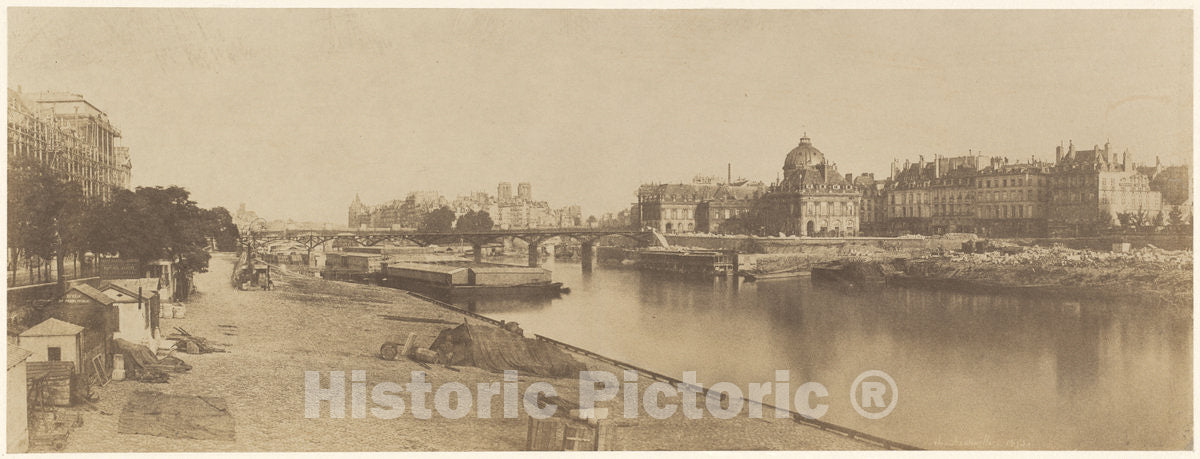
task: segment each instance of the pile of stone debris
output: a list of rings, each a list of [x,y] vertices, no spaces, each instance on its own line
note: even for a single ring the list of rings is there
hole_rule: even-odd
[[[1169,251],[1150,246],[1123,252],[1104,252],[1089,250],[1072,249],[1059,245],[1048,247],[1037,246],[1021,247],[1013,245],[1000,250],[981,253],[955,253],[947,256],[951,261],[974,264],[1015,265],[1034,265],[1048,268],[1057,267],[1132,268],[1156,270],[1192,269],[1193,260],[1191,251]]]

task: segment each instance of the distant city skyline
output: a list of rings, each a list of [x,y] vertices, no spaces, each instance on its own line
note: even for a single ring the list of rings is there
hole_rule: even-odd
[[[841,172],[886,177],[891,161],[979,153],[1012,158],[1053,160],[1055,147],[1070,140],[1084,150],[1110,141],[1116,151],[1130,150],[1138,163],[1190,164],[1192,149],[1192,20],[1190,11],[849,11],[359,10],[294,10],[10,8],[8,87],[29,92],[50,90],[78,93],[108,113],[132,153],[132,185],[181,185],[203,206],[246,207],[267,218],[339,223],[357,192],[366,203],[402,199],[409,191],[435,190],[450,198],[476,191],[494,192],[497,182],[531,182],[553,207],[581,204],[585,217],[628,209],[641,182],[687,182],[696,174],[723,177],[730,162],[733,177],[771,182],[779,175],[784,157],[805,133]]]

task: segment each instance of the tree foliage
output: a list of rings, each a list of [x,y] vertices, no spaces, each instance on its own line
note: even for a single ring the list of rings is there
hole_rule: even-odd
[[[123,257],[134,258],[143,264],[159,259],[166,259],[174,262],[180,273],[187,274],[199,272],[206,272],[210,255],[204,250],[207,246],[205,214],[190,198],[189,192],[181,187],[172,186],[168,187],[139,187],[134,191],[120,190],[105,207],[91,234],[99,253],[119,254]]]
[[[239,231],[229,211],[223,207],[214,207],[213,209],[201,209],[201,218],[203,222],[203,230],[206,237],[214,241],[218,251],[233,251],[237,250]]]
[[[1183,211],[1179,206],[1172,206],[1172,207],[1168,215],[1168,222],[1172,229],[1176,230],[1180,230],[1184,225],[1185,221]]]
[[[40,164],[24,162],[11,164],[8,170],[8,245],[24,253],[25,257],[36,256],[42,259],[55,259],[59,282],[65,281],[63,259],[67,254],[83,252],[88,244],[86,218],[93,213],[78,184],[68,181],[66,177]]]
[[[487,211],[481,210],[477,211],[469,211],[458,218],[456,229],[460,231],[487,231],[492,230],[494,226],[494,222]]]
[[[445,205],[426,214],[419,228],[421,231],[434,232],[449,232],[453,227],[456,217],[452,209]]]

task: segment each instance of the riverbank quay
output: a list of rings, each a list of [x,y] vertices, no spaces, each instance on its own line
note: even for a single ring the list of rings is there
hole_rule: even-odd
[[[1150,247],[1122,252],[1108,252],[1072,249],[1060,246],[1048,247],[1017,247],[1013,250],[982,253],[958,253],[905,260],[893,265],[899,272],[889,277],[888,283],[921,287],[947,288],[978,292],[1062,295],[1082,299],[1112,299],[1135,298],[1169,306],[1191,308],[1193,293],[1193,255],[1191,251],[1169,251]]]
[[[478,383],[503,382],[503,376],[472,367],[421,366],[413,361],[385,361],[376,356],[383,341],[415,332],[418,346],[428,346],[440,331],[452,325],[388,320],[384,315],[484,325],[481,321],[393,289],[290,276],[278,276],[274,290],[236,290],[227,279],[235,259],[229,255],[214,256],[209,272],[196,276],[197,294],[189,300],[186,319],[162,319],[164,329],[180,327],[225,347],[228,352],[196,355],[176,354],[194,368],[185,373],[174,374],[165,385],[117,380],[100,387],[94,409],[83,409],[84,424],[71,433],[65,452],[304,451],[434,451],[523,450],[530,419],[522,408],[514,419],[502,418],[503,404],[500,397],[494,398],[489,419],[479,419],[476,405],[460,420],[434,416],[427,420],[416,419],[408,409],[397,419],[354,418],[348,405],[345,418],[329,417],[325,402],[319,418],[305,418],[304,371],[323,372],[322,387],[327,387],[329,372],[362,370],[367,388],[381,382],[408,383],[413,371],[423,371],[432,387],[455,381],[474,389]],[[786,419],[753,419],[744,414],[724,421],[706,413],[702,419],[685,419],[680,412],[661,421],[644,414],[630,421],[622,418],[622,393],[601,406],[611,409],[609,419],[630,425],[615,428],[620,450],[859,450],[879,447]],[[221,398],[234,422],[233,441],[175,438],[119,432],[120,419],[128,401],[144,389],[175,395]],[[577,399],[580,385],[576,378],[556,379],[522,375],[518,384],[522,393],[534,382],[549,382],[564,399]],[[620,377],[622,369],[598,360],[576,357],[592,370],[608,371]],[[642,394],[653,380],[642,376],[637,383]]]

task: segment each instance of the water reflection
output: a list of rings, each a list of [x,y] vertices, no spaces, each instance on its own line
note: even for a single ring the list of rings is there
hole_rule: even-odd
[[[471,308],[497,318],[518,321],[528,331],[566,340],[601,353],[670,374],[697,370],[701,382],[729,381],[742,384],[772,380],[775,369],[789,369],[793,382],[818,381],[829,389],[827,421],[928,448],[987,449],[1180,449],[1191,441],[1191,312],[1172,313],[1150,304],[1081,303],[1052,298],[981,295],[893,288],[851,290],[815,285],[805,278],[745,283],[731,279],[701,279],[600,268],[585,276],[577,264],[558,262],[554,269],[556,281],[563,281],[573,292],[555,300],[477,300]],[[849,406],[849,384],[866,370],[883,370],[895,379],[903,396],[895,412],[881,420],[865,420]]]

